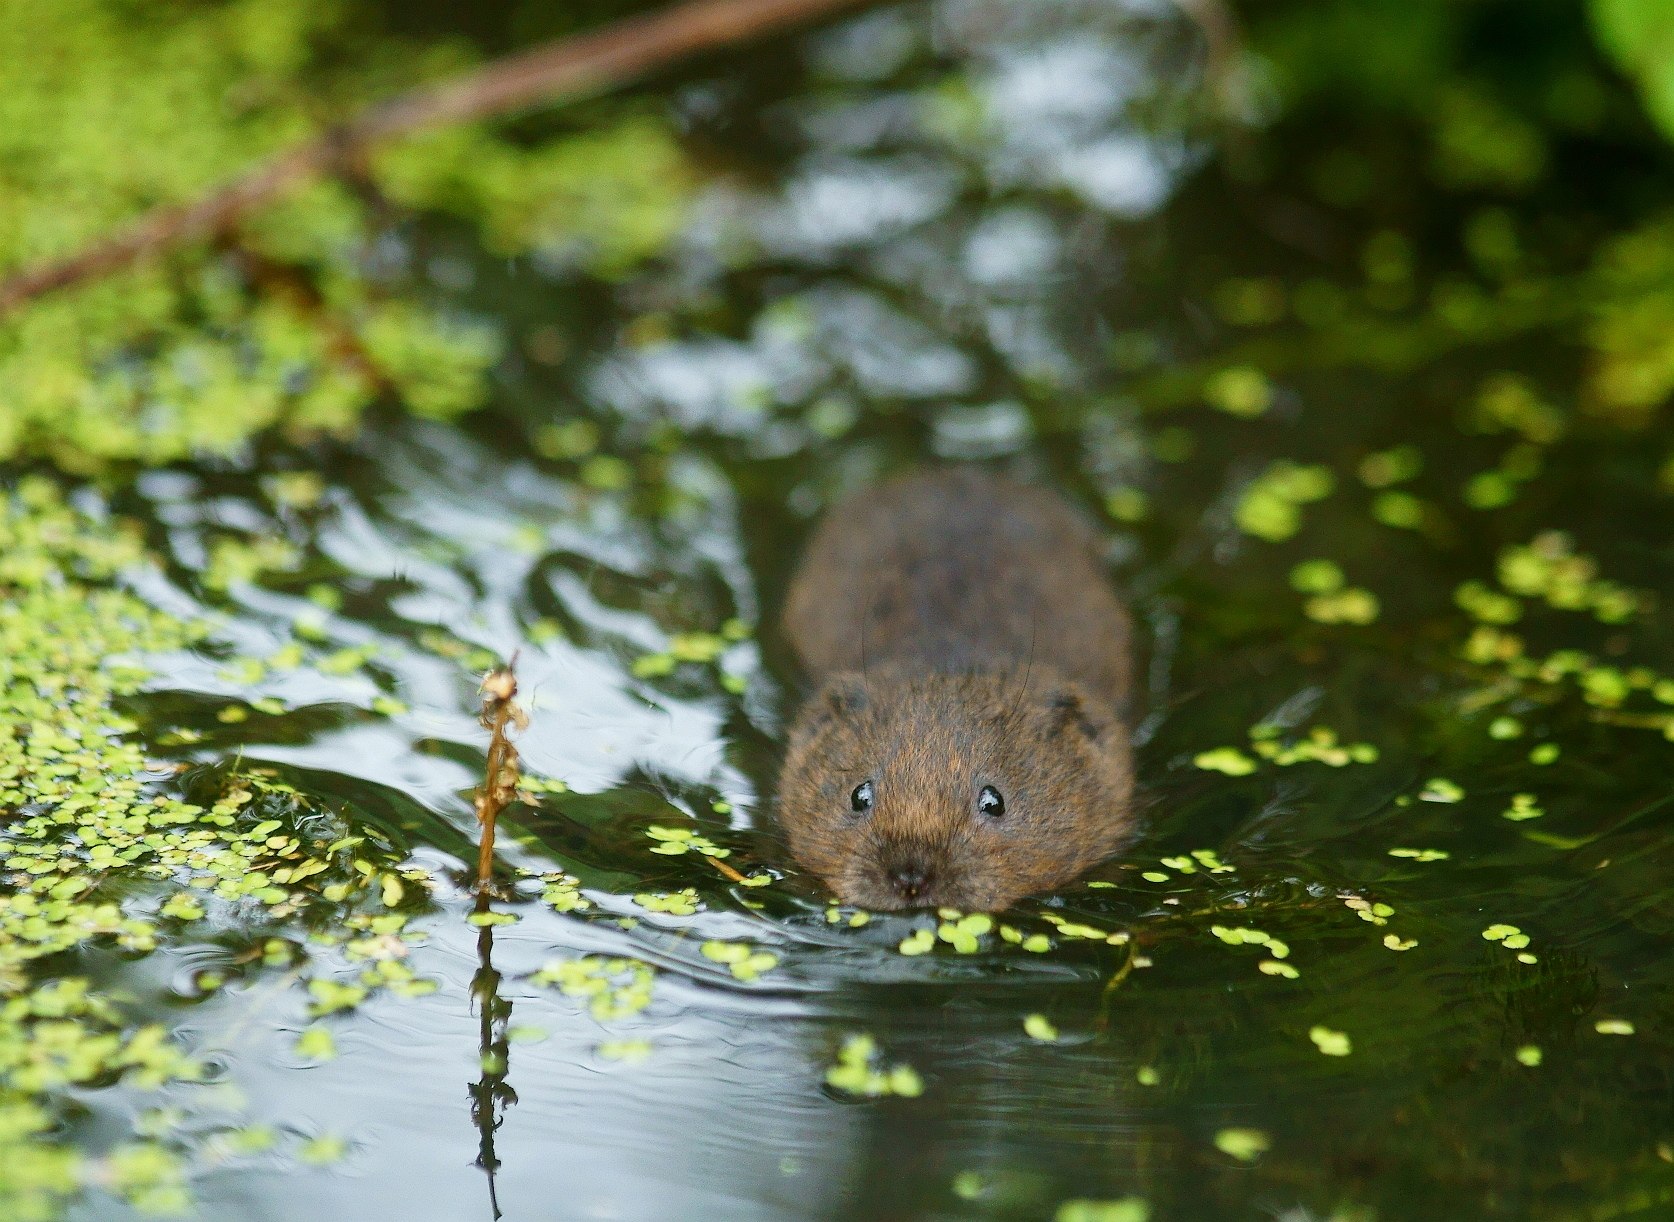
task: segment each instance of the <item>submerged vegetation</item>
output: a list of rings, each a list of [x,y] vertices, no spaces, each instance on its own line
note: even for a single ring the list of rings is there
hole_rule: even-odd
[[[1224,89],[1199,86],[1205,31],[1152,5],[957,0],[896,6],[605,100],[413,138],[246,217],[229,233],[19,304],[0,336],[0,1216],[47,1220],[86,1200],[114,1213],[233,1215],[258,1191],[301,1218],[332,1208],[457,1218],[481,1198],[519,1217],[552,1192],[554,1150],[577,1210],[757,1217],[1227,1218],[1278,1208],[1297,1218],[1654,1216],[1674,1203],[1668,782],[1674,727],[1667,520],[1674,489],[1674,224],[1665,26],[1649,3],[1248,4]],[[1117,571],[1145,628],[1147,689],[1136,714],[1148,833],[1084,884],[1000,914],[845,909],[790,869],[765,806],[781,704],[796,683],[770,627],[793,543],[820,505],[885,470],[929,457],[1001,462],[1055,481],[1106,516]],[[632,8],[511,6],[469,20],[358,4],[19,2],[0,26],[0,277],[75,252],[153,205],[182,202],[382,97]]]

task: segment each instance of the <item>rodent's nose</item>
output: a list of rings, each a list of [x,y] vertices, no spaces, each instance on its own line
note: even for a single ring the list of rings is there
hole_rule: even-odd
[[[931,876],[927,867],[920,862],[910,862],[897,865],[889,871],[889,879],[905,899],[915,899],[926,890]]]

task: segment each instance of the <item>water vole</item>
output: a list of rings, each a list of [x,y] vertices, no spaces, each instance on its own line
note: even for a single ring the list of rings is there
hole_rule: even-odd
[[[1066,883],[1120,847],[1132,828],[1129,736],[1119,717],[1129,682],[1127,614],[1110,587],[1090,527],[1057,496],[972,467],[913,472],[843,500],[819,523],[793,579],[783,620],[785,632],[805,668],[819,685],[795,717],[779,789],[779,812],[793,855],[847,902],[875,909],[946,905],[968,910],[999,910],[1026,895]]]

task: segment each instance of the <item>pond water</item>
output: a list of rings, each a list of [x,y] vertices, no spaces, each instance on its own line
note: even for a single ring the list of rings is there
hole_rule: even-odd
[[[447,230],[413,236],[440,294],[513,338],[493,409],[457,426],[390,421],[351,441],[153,472],[108,495],[164,562],[132,585],[147,603],[212,624],[201,644],[161,656],[129,708],[149,756],[186,766],[168,786],[207,805],[241,776],[279,862],[303,845],[326,885],[274,907],[217,899],[169,918],[157,951],[83,950],[75,965],[205,1063],[201,1082],[78,1089],[68,1142],[103,1150],[138,1126],[180,1153],[203,1218],[606,1219],[1384,1219],[1674,1216],[1674,1066],[1668,634],[1650,593],[1670,588],[1668,437],[1587,418],[1578,406],[1580,309],[1551,265],[1516,264],[1523,216],[1407,179],[1400,213],[1320,204],[1301,169],[1251,176],[1248,141],[1214,114],[1196,32],[1170,4],[1053,2],[894,8],[655,91],[726,185],[704,188],[669,259],[615,286],[578,280],[560,260],[493,262]],[[842,909],[786,859],[770,807],[781,732],[802,686],[774,625],[795,550],[822,506],[883,474],[929,459],[983,461],[1060,488],[1099,519],[1141,631],[1136,731],[1145,833],[1089,881],[987,921]],[[529,725],[517,738],[527,788],[500,828],[504,896],[473,922],[474,791],[484,767],[476,681],[513,653]],[[87,1195],[76,1219],[133,1217],[119,1195]],[[1558,189],[1528,215],[1592,216]]]

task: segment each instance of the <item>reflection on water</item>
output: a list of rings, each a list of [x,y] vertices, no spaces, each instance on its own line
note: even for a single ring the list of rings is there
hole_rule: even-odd
[[[471,983],[471,994],[478,1009],[480,1029],[478,1046],[482,1076],[470,1086],[471,1114],[479,1134],[479,1150],[476,1164],[486,1172],[492,1217],[501,1218],[494,1177],[501,1164],[495,1150],[495,1134],[505,1120],[505,1110],[517,1102],[517,1094],[507,1081],[510,1068],[510,1043],[508,1029],[513,1006],[500,994],[501,974],[493,967],[493,925],[484,924],[477,935],[478,969]],[[475,911],[480,915],[490,911],[486,892],[479,897]]]
[[[1279,331],[1267,375],[1237,374],[1175,421],[1146,416],[1198,400],[1169,376],[1242,337],[1226,320],[1265,291],[1223,284],[1297,257],[1234,208],[1200,114],[1195,34],[1167,4],[962,2],[875,12],[808,41],[805,62],[672,91],[696,142],[724,140],[748,167],[698,200],[675,256],[598,304],[530,265],[477,264],[459,308],[503,319],[522,345],[496,412],[465,430],[405,427],[348,445],[147,476],[117,506],[147,521],[167,566],[140,588],[157,605],[211,618],[217,643],[167,659],[138,709],[157,752],[210,770],[232,757],[301,793],[303,824],[331,818],[408,858],[387,907],[410,920],[397,938],[365,915],[351,948],[328,944],[356,911],[324,904],[271,935],[227,920],[145,959],[98,958],[91,968],[212,1057],[213,1081],[164,1091],[186,1148],[196,1125],[266,1122],[286,1138],[273,1152],[208,1159],[193,1189],[212,1218],[1045,1218],[1065,1199],[1148,1198],[1156,1218],[1650,1215],[1671,1197],[1668,1044],[1666,743],[1589,703],[1460,661],[1470,627],[1453,593],[1542,529],[1570,528],[1607,573],[1652,589],[1669,577],[1658,516],[1613,514],[1589,492],[1600,442],[1543,450],[1545,497],[1489,517],[1453,491],[1501,460],[1505,438],[1459,430],[1454,405],[1480,375],[1545,351],[1464,351],[1441,391],[1423,358],[1385,357],[1378,372],[1335,373],[1309,330]],[[1140,728],[1150,833],[1088,886],[1028,904],[970,942],[929,914],[862,919],[789,870],[768,810],[781,716],[799,681],[771,627],[793,550],[813,515],[841,491],[923,456],[994,459],[1111,512],[1111,558],[1145,628],[1147,690]],[[475,675],[516,650],[532,723],[518,742],[532,784],[502,829],[502,863],[520,874],[507,925],[471,925],[472,787],[482,772]],[[1537,646],[1667,668],[1665,638],[1548,607],[1527,598]],[[924,1079],[923,1095],[862,1101],[822,1084],[844,1036],[865,1032]],[[205,583],[220,539],[254,533],[289,543],[256,582]],[[111,1088],[86,1093],[77,1140],[113,1141],[141,1096]],[[313,1016],[307,981],[351,982],[380,963],[396,990]],[[326,1135],[346,1143],[334,1166],[299,1169],[294,1150]],[[1257,1128],[1272,1148],[1247,1163],[1216,1139]],[[298,1034],[324,1026],[336,1058],[299,1054]],[[1351,301],[1362,271],[1352,257],[1327,272]],[[297,473],[318,468],[318,496],[298,495]],[[128,1216],[101,1198],[76,1217]]]

